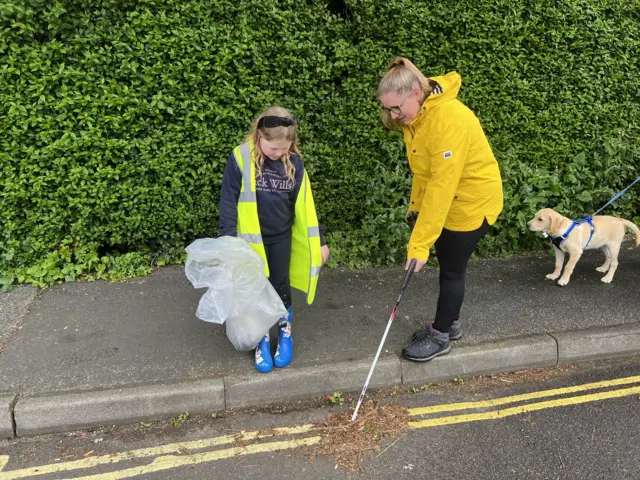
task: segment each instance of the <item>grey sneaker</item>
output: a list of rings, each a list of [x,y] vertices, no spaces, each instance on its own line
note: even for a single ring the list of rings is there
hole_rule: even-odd
[[[426,335],[420,339],[415,341],[403,349],[403,355],[406,359],[419,362],[426,362],[438,356],[448,354],[451,349],[451,345],[448,340],[449,336],[448,333],[441,333],[429,327]]]
[[[449,341],[455,341],[461,339],[463,335],[462,332],[462,326],[460,321],[454,321],[449,331]],[[428,335],[429,330],[427,328],[416,331],[412,336],[411,341],[412,343]]]
[[[456,320],[457,321],[454,321],[450,328],[449,333],[449,341],[454,341],[458,340],[462,338],[462,325],[460,321]]]

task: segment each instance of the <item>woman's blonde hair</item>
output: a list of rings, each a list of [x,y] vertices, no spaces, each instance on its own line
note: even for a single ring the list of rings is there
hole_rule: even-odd
[[[378,98],[391,92],[401,95],[408,94],[417,84],[423,93],[423,98],[419,100],[422,103],[431,94],[432,90],[429,80],[409,59],[402,57],[397,57],[387,68],[387,72],[381,80],[378,87],[377,94]],[[397,130],[402,126],[401,122],[393,119],[388,111],[382,109],[380,117],[382,122],[388,129]]]
[[[279,106],[272,106],[259,115],[253,123],[251,131],[245,140],[252,140],[254,146],[253,155],[253,159],[261,176],[265,156],[260,148],[259,138],[263,138],[268,141],[290,141],[291,145],[287,154],[280,159],[284,164],[288,179],[295,184],[295,168],[290,159],[290,154],[294,153],[302,157],[297,145],[297,128],[292,115],[287,109]],[[279,117],[287,120],[275,123],[288,123],[288,125],[269,126],[269,122],[260,122],[266,117]]]

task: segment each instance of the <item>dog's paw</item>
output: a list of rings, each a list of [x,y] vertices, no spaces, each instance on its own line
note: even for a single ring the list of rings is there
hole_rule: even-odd
[[[551,280],[556,280],[561,275],[557,275],[552,273],[546,275],[545,278]]]
[[[569,282],[569,280],[567,279],[561,278],[557,283],[557,285],[562,286],[566,286]]]
[[[604,273],[608,271],[608,267],[602,266],[598,267],[596,269],[597,272]]]
[[[601,278],[601,282],[606,283],[607,283],[607,284],[612,282],[612,278],[611,278],[607,276]]]

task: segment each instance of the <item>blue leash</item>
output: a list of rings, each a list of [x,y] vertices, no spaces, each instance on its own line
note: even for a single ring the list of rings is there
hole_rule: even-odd
[[[593,216],[597,215],[600,212],[613,203],[619,198],[630,188],[636,183],[640,180],[640,175],[639,177],[635,179],[632,183],[623,190],[616,195],[606,204],[598,210],[591,216]]]

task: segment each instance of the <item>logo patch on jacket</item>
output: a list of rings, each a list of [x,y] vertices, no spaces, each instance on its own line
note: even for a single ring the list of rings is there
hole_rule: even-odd
[[[443,155],[444,159],[448,159],[452,157],[452,151],[445,151]]]

